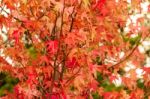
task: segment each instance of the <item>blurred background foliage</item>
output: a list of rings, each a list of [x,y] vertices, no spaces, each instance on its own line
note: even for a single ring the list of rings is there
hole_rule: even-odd
[[[20,81],[16,78],[12,77],[9,73],[5,72],[0,72],[0,97],[5,95],[6,94],[10,92],[13,92],[13,87]]]

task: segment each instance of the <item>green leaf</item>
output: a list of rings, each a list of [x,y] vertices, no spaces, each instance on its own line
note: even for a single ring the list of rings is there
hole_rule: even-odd
[[[102,62],[100,57],[98,55],[95,60],[94,58],[93,61],[93,62],[98,65],[102,65]]]
[[[131,90],[125,86],[124,85],[124,89],[127,93],[128,94],[132,93],[131,92]]]
[[[122,77],[126,72],[121,68],[120,68],[118,72]]]
[[[5,72],[1,72],[0,75],[0,96],[3,96],[8,93],[5,92],[13,92],[13,87],[20,81],[16,78],[12,77],[11,76],[9,73]]]
[[[111,84],[104,87],[105,88],[104,91],[109,92],[110,91],[114,91],[115,89],[115,85],[113,84]]]
[[[73,86],[70,86],[70,90],[73,91],[77,89]]]
[[[136,42],[137,44],[141,37],[140,35],[139,35],[135,37],[129,39],[129,42],[132,46],[136,44]]]
[[[102,99],[102,97],[100,96],[98,92],[92,92],[92,95],[93,99]]]
[[[149,49],[145,52],[148,56],[149,58],[150,56],[150,49]]]
[[[99,85],[103,87],[105,92],[118,91],[119,91],[124,87],[122,86],[115,86],[115,84],[109,82],[109,80],[105,80]]]
[[[102,62],[100,57],[98,57],[100,56],[96,57],[96,61],[97,65],[102,65]]]
[[[148,99],[148,96],[144,96],[144,99]]]
[[[26,49],[28,49],[34,45],[26,43],[25,46]]]
[[[88,50],[86,51],[91,52],[94,48],[93,47],[90,47],[86,49]]]
[[[141,79],[139,79],[135,82],[137,82],[137,86],[142,89],[144,89],[145,85],[144,87],[144,81]]]
[[[128,42],[129,40],[129,38],[125,35],[122,33],[121,32],[121,36],[124,42]]]
[[[28,50],[29,54],[31,57],[31,58],[35,59],[37,56],[37,51],[32,45]]]
[[[99,82],[101,82],[103,79],[103,77],[101,73],[99,72],[97,72],[97,76],[96,80]]]

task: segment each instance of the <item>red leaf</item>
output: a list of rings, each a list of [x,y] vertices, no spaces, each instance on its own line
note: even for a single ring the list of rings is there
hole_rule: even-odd
[[[46,43],[47,49],[48,52],[52,54],[56,53],[58,49],[58,41],[56,40],[53,41],[51,40]]]
[[[122,96],[117,92],[104,92],[103,95],[103,99],[118,99]]]
[[[62,98],[63,99],[67,99],[66,95],[64,91],[61,92]]]
[[[148,7],[148,12],[150,12],[150,3]]]
[[[135,93],[133,91],[130,95],[130,99],[137,99]]]
[[[48,92],[46,95],[46,99],[60,99],[60,95],[57,93],[49,94]]]
[[[28,83],[31,88],[33,84],[34,85],[38,83],[37,79],[37,75],[38,76],[36,71],[34,67],[28,67],[28,71],[29,70],[27,75],[28,75],[27,83]]]
[[[106,1],[107,0],[99,0],[96,4],[94,8],[94,9],[97,8],[100,10],[101,10],[104,5]]]
[[[28,78],[27,83],[32,87],[33,84],[37,84],[38,82],[36,78],[38,76],[34,73],[30,73],[29,75],[28,73]]]
[[[143,67],[143,70],[148,73],[150,73],[150,67]]]
[[[51,98],[49,99],[59,99],[59,96],[57,95],[53,95],[55,94],[51,95]]]
[[[89,88],[92,88],[90,89],[94,91],[98,88],[98,84],[100,84],[96,81],[94,80],[89,83]]]
[[[15,5],[14,1],[15,3],[15,0],[6,0],[4,1],[7,7],[8,8],[12,10],[16,9],[15,8],[14,4]],[[12,4],[12,2],[13,2],[13,3]]]
[[[12,36],[13,39],[15,39],[15,44],[18,44],[19,42],[20,34],[19,30],[14,30]]]
[[[113,75],[112,74],[109,78],[112,83],[113,81],[113,80],[117,79],[117,77]]]
[[[47,56],[45,55],[40,57],[40,61],[39,64],[41,64],[45,63],[47,65],[51,64],[50,63],[50,62]]]
[[[73,59],[67,61],[66,64],[67,67],[70,68],[74,68],[78,66],[78,65],[77,61],[75,57],[71,58]]]
[[[24,99],[24,95],[20,89],[19,86],[15,86],[14,89],[15,94],[17,98],[22,99]]]

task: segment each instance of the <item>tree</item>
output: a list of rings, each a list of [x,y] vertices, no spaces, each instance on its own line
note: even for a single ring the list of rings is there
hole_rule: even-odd
[[[3,51],[4,56],[0,56],[0,70],[9,74],[17,80],[13,85],[12,89],[13,91],[6,90],[2,96],[8,99],[12,98],[15,99],[58,99],[101,99],[139,99],[148,98],[150,95],[150,77],[149,79],[150,68],[144,67],[146,55],[139,51],[138,47],[150,34],[150,30],[148,18],[146,15],[138,18],[136,22],[132,22],[131,15],[142,13],[141,3],[147,0],[134,0],[130,3],[124,0],[51,0],[1,0],[0,6],[1,10],[0,19],[0,26],[2,34],[6,36],[7,40],[4,40],[2,36],[0,42],[0,47]],[[137,77],[136,71],[137,67],[145,71],[142,79]],[[130,62],[135,67],[127,72],[124,69]],[[121,79],[121,85],[117,86],[113,82],[118,79]],[[12,61],[10,64],[5,57],[10,57]],[[128,20],[131,20],[128,27],[126,26]],[[2,30],[6,27],[6,31]],[[125,75],[130,74],[130,77]],[[124,30],[128,28],[129,31]]]

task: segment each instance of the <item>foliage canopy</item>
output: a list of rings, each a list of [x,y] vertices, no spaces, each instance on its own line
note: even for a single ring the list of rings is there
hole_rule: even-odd
[[[147,15],[137,18],[136,23],[132,20],[131,16],[135,14],[141,14],[142,10],[141,3],[146,2],[146,0],[131,0],[131,3],[124,0],[1,0],[0,5],[0,26],[1,30],[0,41],[0,49],[2,49],[4,55],[0,57],[0,71],[6,72],[10,74],[9,81],[5,84],[10,85],[11,82],[11,91],[8,91],[8,88],[4,88],[3,94],[0,89],[0,94],[2,98],[9,99],[77,99],[139,99],[150,98],[150,68],[145,66],[146,54],[139,51],[138,47],[150,34],[150,27]],[[144,70],[143,78],[138,78],[135,70],[140,69]],[[126,72],[124,69],[130,62],[135,67]],[[119,79],[121,79],[121,84],[117,86],[114,82]],[[8,57],[13,61],[10,64],[6,59]],[[0,75],[0,88],[3,87],[1,84],[1,74]],[[6,79],[8,75],[5,75],[2,79]],[[146,9],[150,9],[149,5]],[[7,36],[5,40],[3,36]],[[128,20],[130,23],[127,25]],[[3,31],[5,27],[6,31]],[[128,28],[128,31],[125,30]]]

